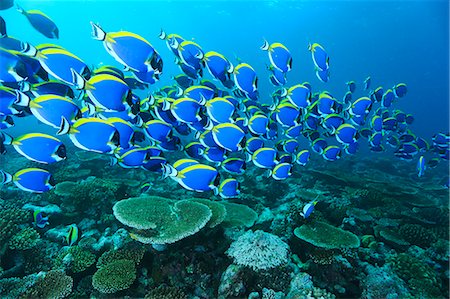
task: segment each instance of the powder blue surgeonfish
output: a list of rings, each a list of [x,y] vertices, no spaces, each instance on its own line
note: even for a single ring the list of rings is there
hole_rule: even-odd
[[[73,80],[76,84],[77,88],[85,90],[87,94],[97,108],[107,111],[123,111],[129,109],[132,104],[131,101],[131,91],[128,85],[124,81],[117,77],[112,75],[106,74],[95,75],[88,80],[86,80],[73,69]]]
[[[119,117],[111,117],[106,119],[106,121],[114,126],[119,133],[120,138],[119,141],[120,148],[125,149],[129,148],[134,143],[135,135],[135,131],[133,125]]]
[[[50,190],[55,186],[55,182],[53,177],[51,173],[45,170],[38,168],[26,168],[18,171],[13,175],[0,170],[0,174],[1,184],[6,184],[12,182],[19,188],[24,191],[35,193],[42,193],[46,192]]]
[[[254,165],[260,168],[265,168],[272,169],[277,163],[276,159],[277,155],[277,151],[275,149],[271,148],[264,147],[259,149],[254,152],[251,158],[252,162],[253,161]]]
[[[308,163],[310,156],[310,152],[307,150],[303,150],[297,153],[295,162],[299,164],[300,165],[304,166]]]
[[[16,151],[23,156],[32,161],[45,164],[50,164],[66,159],[66,148],[64,144],[58,139],[50,135],[45,134],[41,133],[30,133],[14,138],[9,137],[4,143],[7,144],[12,144]]]
[[[341,154],[341,148],[337,146],[332,145],[327,147],[323,150],[322,156],[325,160],[330,161],[335,161],[340,158]]]
[[[235,106],[228,100],[226,98],[216,97],[206,102],[205,106],[207,111],[207,113],[211,120],[217,123],[229,123],[233,122],[232,117],[235,111]]]
[[[290,176],[291,176],[292,165],[289,163],[278,163],[272,170],[268,170],[268,175],[272,177],[273,179],[278,180],[282,180],[286,179]]]
[[[244,63],[240,63],[234,68],[233,73],[234,77],[234,81],[239,90],[243,92],[245,94],[250,94],[254,93],[257,89],[257,83],[258,81],[257,76],[253,68],[248,64]]]
[[[237,197],[240,193],[239,188],[239,183],[236,179],[232,178],[228,178],[221,182],[217,189],[215,189],[215,192],[223,198],[233,198]]]
[[[94,39],[102,41],[107,52],[117,61],[131,70],[138,72],[147,72],[151,70],[160,72],[163,70],[156,70],[152,64],[159,55],[150,43],[142,37],[134,33],[123,31],[106,33],[101,27],[91,22],[91,27],[92,25]]]
[[[187,40],[184,41],[178,45],[178,55],[183,63],[184,64],[196,70],[201,69],[202,67],[202,60],[204,57],[204,53],[200,46],[196,43],[192,41],[186,41]]]
[[[121,167],[126,168],[138,168],[144,165],[150,157],[148,149],[145,147],[134,146],[127,149],[120,149],[116,154],[116,159],[112,159],[112,164],[118,163]]]
[[[396,97],[399,98],[404,97],[406,95],[407,91],[407,85],[404,83],[399,83],[393,87],[393,91]]]
[[[317,200],[314,200],[304,206],[301,213],[300,214],[302,217],[306,219],[307,218],[311,215],[314,210],[315,207],[318,202]]]
[[[246,169],[246,161],[240,158],[228,158],[222,162],[221,165],[222,169],[229,173],[234,174],[240,175],[244,174],[244,173]]]
[[[244,131],[234,124],[228,123],[222,123],[224,124],[219,124],[213,127],[212,132],[214,140],[219,146],[229,151],[234,152],[238,151],[242,149],[241,143],[245,142],[245,135]]]
[[[45,226],[49,224],[48,219],[48,217],[44,217],[42,212],[39,210],[35,210],[33,213],[33,225],[41,229],[45,228]]]
[[[26,64],[22,60],[20,57],[11,51],[5,50],[7,49],[0,48],[0,82],[19,82],[24,80],[28,76]]]
[[[166,46],[167,44],[168,49],[172,51],[174,55],[176,55],[179,59],[178,49],[178,45],[182,43],[184,40],[180,35],[176,34],[166,34],[166,32],[165,31],[161,29],[161,31],[159,35],[159,38],[166,41]]]
[[[297,107],[298,108],[306,108],[311,104],[310,99],[311,93],[310,95],[310,90],[307,86],[300,84],[290,87],[287,91],[287,97],[291,103]]]
[[[320,81],[325,83],[329,81],[330,77],[330,71],[329,69],[321,70],[318,67],[316,70],[316,76]]]
[[[150,120],[144,124],[145,132],[148,137],[153,140],[159,142],[168,141],[171,137],[173,133],[172,130],[173,127],[170,124],[160,120]]]
[[[195,122],[202,120],[199,114],[201,107],[205,105],[206,101],[198,102],[197,100],[185,97],[177,99],[170,104],[170,110],[173,116],[179,121],[184,123],[191,124]]]
[[[105,120],[94,118],[84,118],[78,119],[72,126],[67,120],[63,118],[60,129],[58,132],[59,135],[68,134],[73,144],[79,148],[87,151],[91,151],[99,153],[113,153],[119,144],[119,134],[113,125]]]
[[[43,123],[58,129],[60,128],[62,117],[68,120],[70,123],[74,123],[77,119],[81,117],[81,111],[77,105],[72,101],[64,97],[56,95],[48,94],[37,97],[31,101],[29,105],[31,111],[35,117]]]
[[[0,87],[0,116],[16,115],[20,113],[19,109],[23,108],[28,106],[29,102],[29,97],[21,92],[16,90],[1,86]]]
[[[329,57],[327,53],[323,47],[319,44],[317,43],[313,43],[308,46],[308,49],[311,53],[313,61],[316,67],[319,71],[325,71],[329,69]]]
[[[178,170],[174,167],[168,164],[163,165],[163,176],[171,178],[177,182],[183,187],[188,190],[191,190],[199,192],[203,192],[212,190],[216,188],[218,184],[218,180],[220,179],[219,174],[216,169],[210,166],[200,163],[196,163],[198,164],[191,165],[180,170]]]
[[[230,75],[234,69],[233,65],[221,54],[214,51],[211,51],[204,54],[203,61],[204,64],[212,76],[223,83],[230,80]]]
[[[282,44],[277,42],[270,44],[266,41],[263,42],[265,43],[261,46],[261,50],[267,51],[271,65],[283,73],[286,73],[291,70],[292,66],[292,56],[287,47]]]
[[[48,38],[55,39],[59,39],[59,30],[55,23],[46,15],[42,12],[38,10],[30,10],[26,11],[18,5],[17,10],[24,15],[25,15],[30,23],[35,29]]]
[[[36,57],[39,61],[44,70],[57,79],[63,82],[71,85],[75,84],[74,78],[72,74],[72,69],[79,74],[86,75],[91,73],[87,65],[78,57],[72,53],[64,49],[55,47],[50,47],[39,50],[28,44],[27,45],[25,54],[32,57]]]
[[[347,124],[342,124],[342,125],[338,127],[335,133],[335,138],[336,136],[337,141],[343,144],[350,144],[356,141],[356,138],[357,130],[353,125]]]

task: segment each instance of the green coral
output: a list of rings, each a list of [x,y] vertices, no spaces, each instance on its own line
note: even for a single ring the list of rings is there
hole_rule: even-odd
[[[94,204],[104,201],[106,199],[114,199],[116,195],[116,191],[118,190],[120,186],[118,183],[110,181],[110,180],[93,177],[88,177],[87,179],[79,182],[72,182],[68,181],[57,184],[55,188],[55,194],[63,197],[63,200],[72,204],[76,206],[81,205],[85,206],[91,203]]]
[[[150,290],[144,298],[145,299],[187,299],[188,297],[183,291],[175,287],[171,287],[163,285],[161,285],[156,288],[151,290]]]
[[[140,246],[133,246],[132,248],[128,248],[115,250],[110,250],[103,253],[100,257],[97,262],[97,267],[100,268],[114,261],[124,259],[133,261],[138,266],[141,261],[145,252],[145,247],[138,245]]]
[[[94,264],[96,260],[96,256],[88,250],[84,249],[79,246],[72,246],[60,254],[58,256],[55,260],[54,265],[57,269],[63,266],[63,264],[68,263],[68,269],[74,273],[78,273],[84,271]]]
[[[428,247],[437,240],[436,236],[432,231],[427,229],[422,226],[415,224],[406,224],[401,226],[399,230],[399,234],[407,241],[413,244],[417,245],[421,247]]]
[[[0,239],[0,244],[6,244],[8,239],[15,234],[20,231],[20,225],[29,222],[30,213],[24,210],[16,208],[8,208],[6,209],[0,210],[0,232],[1,230]]]
[[[257,219],[258,215],[254,210],[245,205],[225,202],[226,201],[222,201],[221,204],[225,206],[226,210],[226,216],[222,224],[223,226],[228,227],[243,226],[248,227],[252,227]]]
[[[119,292],[117,291],[128,289],[132,285],[136,278],[136,272],[135,263],[130,260],[123,259],[112,262],[97,270],[93,276],[92,280],[92,284],[94,288],[102,293],[109,294]]]
[[[54,299],[67,297],[71,293],[73,285],[73,279],[62,271],[58,270],[53,270],[46,273],[45,276],[40,277],[34,285],[30,288],[27,291],[21,298],[50,298]]]
[[[328,249],[353,248],[356,248],[360,246],[360,241],[358,237],[352,233],[330,225],[323,222],[317,221],[310,224],[306,224],[299,227],[294,230],[294,234],[299,238],[317,247]]]
[[[426,298],[442,298],[442,295],[439,289],[440,282],[435,271],[428,265],[417,258],[405,253],[401,253],[388,259],[388,263],[400,278],[402,278],[414,292],[415,294],[424,296]]]
[[[144,196],[127,199],[117,202],[113,207],[114,216],[122,223],[136,229],[131,235],[135,240],[145,244],[166,244],[175,242],[196,233],[207,224],[212,215],[211,211],[206,205],[196,202],[188,200],[174,201],[164,198],[155,196],[143,195]]]
[[[40,236],[39,234],[35,229],[31,228],[25,228],[20,231],[14,235],[13,235],[9,241],[9,248],[12,249],[23,250],[27,250],[32,248],[37,245],[38,241],[40,240]]]
[[[207,199],[197,198],[193,198],[189,200],[192,200],[205,205],[209,207],[212,213],[211,219],[208,221],[207,226],[210,228],[214,228],[225,220],[227,213],[227,211],[224,205],[218,202],[215,202]]]

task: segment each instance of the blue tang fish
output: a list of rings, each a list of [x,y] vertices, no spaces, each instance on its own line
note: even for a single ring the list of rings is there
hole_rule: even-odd
[[[39,210],[35,210],[33,213],[33,225],[41,229],[45,228],[46,225],[49,225],[48,218],[49,217],[44,217],[42,212]]]
[[[206,102],[205,106],[208,115],[214,123],[229,123],[233,122],[232,117],[235,111],[235,107],[230,101],[225,98],[220,97],[216,97]]]
[[[292,174],[291,169],[292,171],[292,165],[289,163],[283,162],[285,163],[280,163],[274,166],[275,167],[271,170],[268,170],[268,176],[271,176],[273,179],[278,180],[283,180],[288,178]]]
[[[313,61],[318,71],[325,71],[329,69],[329,57],[327,53],[323,47],[320,44],[316,43],[312,43],[314,44],[309,44],[308,49],[311,53]]]
[[[242,91],[246,95],[254,93],[257,89],[257,85],[258,79],[256,74],[253,68],[248,64],[244,63],[240,63],[235,67],[233,71],[234,81],[238,89]]]
[[[42,12],[38,10],[30,10],[26,11],[19,6],[17,6],[17,10],[21,13],[26,16],[31,25],[39,32],[48,38],[55,39],[59,39],[59,30],[55,23],[46,15]]]
[[[267,51],[271,65],[283,73],[290,71],[292,67],[292,56],[287,47],[282,44],[277,42],[270,44],[266,41],[263,42],[265,43],[261,46],[261,50]]]
[[[335,161],[340,158],[341,154],[341,148],[337,146],[332,145],[327,147],[323,150],[322,156],[325,160],[330,161]]]
[[[28,168],[17,171],[14,175],[12,175],[1,170],[0,171],[1,184],[6,184],[12,182],[19,188],[24,191],[35,193],[42,193],[46,192],[50,190],[55,186],[55,182],[53,177],[51,173],[45,170],[37,168]]]
[[[50,164],[66,159],[66,148],[64,144],[58,139],[50,135],[39,133],[28,133],[13,139],[8,137],[9,140],[5,144],[12,144],[16,151],[23,156],[32,161],[45,164]]]
[[[82,116],[80,108],[72,101],[65,97],[60,96],[56,95],[49,94],[43,95],[36,98],[29,103],[30,110],[36,118],[45,124],[58,129],[60,128],[62,118],[64,117],[66,119],[71,123],[73,123]]]
[[[73,144],[79,148],[87,151],[91,151],[99,153],[113,153],[119,144],[120,137],[118,132],[113,125],[106,121],[96,118],[84,118],[78,119],[72,126],[64,117],[60,129],[58,132],[59,135],[68,134]]]
[[[302,217],[306,219],[307,218],[311,215],[314,210],[315,207],[318,202],[317,200],[314,200],[304,206],[301,213],[300,214]]]
[[[74,81],[79,89],[85,90],[89,97],[97,108],[107,111],[123,111],[129,109],[131,105],[131,90],[127,84],[122,80],[115,76],[107,74],[102,74],[93,76],[87,81],[75,71],[73,71]]]
[[[188,190],[191,190],[199,192],[209,191],[217,188],[218,183],[220,178],[219,174],[216,169],[210,166],[199,163],[194,165],[189,166],[179,171],[171,165],[167,164],[163,165],[163,173],[164,177],[170,177],[177,182],[183,187]]]
[[[245,138],[244,140],[245,135],[244,131],[234,124],[228,123],[223,123],[217,125],[213,127],[212,132],[214,140],[219,146],[229,151],[233,152],[240,151],[242,148],[241,142],[245,144]]]
[[[253,161],[254,165],[260,168],[265,168],[272,169],[277,163],[277,152],[275,149],[271,148],[264,147],[259,149],[254,152],[251,158],[252,162]]]
[[[117,61],[126,67],[133,71],[140,72],[147,72],[156,69],[151,65],[155,58],[159,56],[158,54],[151,44],[145,39],[139,35],[131,32],[123,31],[106,33],[101,27],[91,22],[93,33],[93,38],[97,40],[103,41],[103,44],[107,52]]]
[[[310,89],[302,84],[298,84],[291,87],[287,90],[287,99],[294,105],[298,108],[307,108],[311,103],[310,99],[311,95]]]
[[[300,165],[304,166],[308,163],[310,156],[310,152],[307,150],[303,150],[299,152],[298,152],[296,156],[295,162]]]
[[[246,167],[246,161],[240,158],[235,158],[231,157],[233,158],[228,158],[221,163],[221,165],[222,169],[229,173],[234,174],[241,175],[245,173]]]
[[[239,183],[236,179],[232,178],[228,178],[228,179],[223,180],[215,191],[220,197],[225,198],[235,198],[240,194],[239,187]]]

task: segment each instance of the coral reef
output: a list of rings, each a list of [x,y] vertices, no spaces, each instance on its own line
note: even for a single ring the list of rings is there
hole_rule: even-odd
[[[25,294],[20,297],[27,298],[64,298],[70,294],[72,290],[73,284],[73,279],[62,271],[57,270],[53,270],[48,272],[43,276],[39,277],[35,284],[28,289]]]
[[[23,250],[27,250],[32,248],[37,245],[39,240],[40,240],[40,236],[39,234],[35,229],[31,228],[25,228],[20,231],[14,235],[13,235],[9,241],[9,248],[12,249]]]
[[[352,233],[335,227],[323,222],[317,221],[310,224],[306,224],[300,227],[295,229],[294,233],[298,238],[315,246],[328,249],[351,248],[355,248],[360,246],[360,241],[358,237]]]
[[[108,294],[115,293],[121,290],[129,288],[136,278],[136,270],[134,262],[130,260],[123,259],[121,260],[117,260],[107,264],[96,271],[92,279],[92,284],[94,288],[102,293]]]
[[[233,258],[236,264],[248,267],[257,270],[264,270],[280,266],[287,263],[288,261],[289,246],[278,237],[272,234],[259,230],[254,232],[248,231],[231,244],[230,248],[226,252],[229,256]]]
[[[196,233],[207,224],[212,215],[211,211],[206,205],[188,200],[179,201],[175,202],[164,198],[151,196],[143,196],[120,201],[113,206],[114,216],[121,222],[137,230],[133,232],[132,237],[140,242],[147,244],[151,243],[162,244],[173,243],[186,237]]]

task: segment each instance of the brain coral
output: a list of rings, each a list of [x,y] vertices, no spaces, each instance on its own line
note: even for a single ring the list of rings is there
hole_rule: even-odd
[[[230,248],[226,252],[229,256],[233,258],[236,264],[246,266],[256,270],[264,270],[280,266],[288,262],[288,258],[289,246],[278,237],[272,234],[257,230],[256,232],[248,231],[231,244]]]

